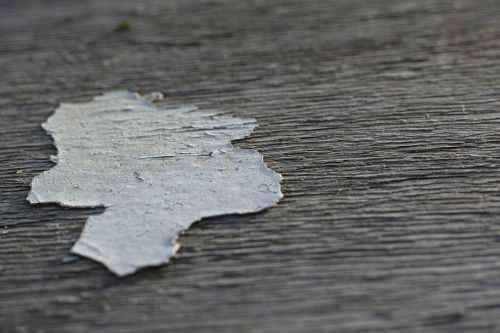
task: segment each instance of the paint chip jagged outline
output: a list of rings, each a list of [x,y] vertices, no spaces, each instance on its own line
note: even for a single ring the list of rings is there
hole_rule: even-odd
[[[51,159],[57,164],[33,179],[28,199],[30,203],[56,203],[70,207],[105,207],[103,214],[90,216],[79,239],[70,252],[99,261],[119,277],[130,274],[143,267],[166,264],[179,248],[177,240],[180,233],[204,217],[257,212],[276,204],[283,196],[280,189],[281,176],[267,167],[257,150],[235,148],[230,141],[249,137],[256,125],[255,119],[222,115],[216,110],[200,111],[194,106],[159,107],[151,102],[159,95],[142,96],[128,91],[109,92],[86,103],[63,103],[42,126],[53,138],[59,154]]]

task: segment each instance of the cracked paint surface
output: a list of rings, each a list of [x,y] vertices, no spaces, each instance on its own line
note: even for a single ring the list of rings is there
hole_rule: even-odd
[[[58,151],[58,156],[52,158],[56,165],[33,179],[28,199],[32,203],[56,203],[71,207],[107,207],[102,214],[89,217],[82,233],[70,252],[99,261],[119,276],[130,274],[143,267],[165,264],[179,249],[178,235],[193,223],[205,217],[229,214],[242,214],[260,211],[277,203],[282,197],[280,186],[281,176],[267,167],[256,150],[235,148],[230,141],[248,137],[256,125],[255,119],[220,115],[217,110],[200,111],[194,106],[185,106],[166,108],[158,107],[149,100],[157,99],[158,95],[142,96],[126,91],[108,93],[94,98],[92,102],[62,104],[42,126],[53,138]]]

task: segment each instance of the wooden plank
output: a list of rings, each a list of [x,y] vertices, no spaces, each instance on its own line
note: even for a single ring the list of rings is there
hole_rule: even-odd
[[[209,0],[134,1],[22,1],[0,2],[0,327],[2,332],[432,332],[490,332],[500,329],[500,185],[499,112],[500,64],[500,2],[492,0],[425,0],[249,1]],[[65,209],[54,205],[29,206],[25,200],[32,176],[50,168],[49,155],[56,153],[50,139],[39,127],[60,102],[85,100],[104,91],[125,88],[142,92],[161,91],[168,97],[165,103],[193,103],[203,108],[216,107],[232,114],[256,117],[260,126],[252,137],[238,145],[259,150],[273,169],[282,173],[284,198],[280,206],[260,214],[214,218],[197,223],[181,240],[183,247],[173,265],[144,271],[124,279],[117,279],[96,263],[83,259],[73,261],[67,254],[87,218],[100,210]],[[131,24],[130,32],[112,32],[116,24],[124,19]]]

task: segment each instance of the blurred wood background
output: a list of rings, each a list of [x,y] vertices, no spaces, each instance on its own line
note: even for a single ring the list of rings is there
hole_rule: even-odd
[[[499,332],[500,328],[500,0],[346,0],[326,1],[282,0],[62,1],[2,1],[0,7],[0,332],[90,332],[298,332]],[[279,206],[260,214],[211,218],[198,223],[181,238],[182,248],[172,265],[144,270],[120,280],[92,261],[67,255],[89,215],[101,212],[97,209],[67,209],[54,205],[29,206],[25,200],[32,177],[51,167],[49,156],[56,153],[50,138],[39,126],[61,102],[84,101],[103,92],[117,89],[164,92],[168,104],[192,103],[202,108],[214,107],[232,114],[257,118],[259,126],[252,137],[237,144],[242,147],[258,149],[272,168],[282,173],[284,198]]]

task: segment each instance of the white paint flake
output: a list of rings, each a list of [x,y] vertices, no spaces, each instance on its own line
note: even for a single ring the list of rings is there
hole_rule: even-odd
[[[62,104],[42,126],[53,138],[59,154],[50,160],[58,164],[34,178],[28,199],[32,204],[53,202],[70,207],[107,207],[102,214],[89,217],[80,238],[70,252],[100,261],[119,277],[130,274],[143,267],[164,264],[175,254],[179,247],[177,240],[180,233],[202,218],[227,214],[242,214],[260,211],[278,202],[282,196],[280,189],[281,176],[266,167],[258,151],[233,147],[230,141],[248,137],[256,125],[255,119],[226,116],[214,111],[199,111],[193,106],[160,108],[150,102],[158,97],[158,93],[143,97],[127,91],[105,93],[88,103]]]

